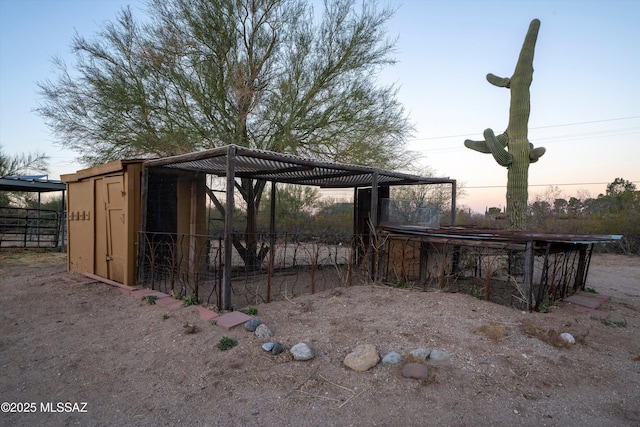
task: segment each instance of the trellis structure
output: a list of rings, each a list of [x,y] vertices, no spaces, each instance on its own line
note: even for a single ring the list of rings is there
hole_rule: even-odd
[[[196,261],[198,248],[206,247],[206,242],[199,241],[197,236],[203,233],[201,212],[206,208],[203,197],[204,175],[213,175],[226,178],[224,230],[220,260],[222,270],[220,307],[228,310],[231,305],[231,280],[233,261],[233,215],[235,203],[235,178],[248,178],[270,182],[272,198],[269,238],[274,240],[276,235],[274,215],[275,209],[273,194],[278,183],[314,186],[322,188],[350,188],[354,190],[355,210],[360,213],[354,216],[354,234],[369,234],[369,225],[362,225],[363,218],[375,227],[379,224],[380,200],[382,195],[388,196],[388,187],[399,185],[446,184],[451,186],[451,223],[455,225],[456,199],[456,180],[448,178],[424,177],[361,166],[329,162],[323,162],[296,156],[246,148],[234,145],[176,156],[145,161],[143,176],[142,219],[141,233],[147,241],[151,241],[149,234],[158,231],[149,223],[159,216],[162,209],[183,210],[190,218],[188,227],[183,225],[182,235],[190,235],[179,258],[182,272],[196,277],[205,273]],[[191,196],[189,201],[176,198],[162,202],[158,200],[166,196],[152,187],[163,180],[157,177],[167,176],[167,182],[171,181],[171,174],[178,174],[182,177],[191,176]],[[374,276],[374,239],[365,239],[368,246],[369,273]],[[142,243],[139,248],[139,266],[149,257]],[[358,190],[367,190],[367,198],[358,197]],[[144,271],[139,268],[139,281],[145,281]],[[363,200],[367,200],[369,206],[362,206]],[[169,231],[163,223],[163,232]],[[275,242],[271,241],[269,246],[274,247]],[[274,257],[274,250],[268,256]],[[273,258],[268,263],[273,266]]]

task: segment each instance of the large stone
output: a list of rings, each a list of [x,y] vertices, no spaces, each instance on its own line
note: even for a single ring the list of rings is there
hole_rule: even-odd
[[[365,371],[378,364],[380,360],[377,350],[373,345],[364,344],[356,346],[354,350],[346,356],[343,362],[347,367],[357,371]]]
[[[301,361],[310,360],[314,358],[314,353],[312,349],[308,345],[304,343],[299,343],[291,347],[290,352],[295,360]]]
[[[400,354],[394,351],[393,351],[385,355],[382,359],[382,363],[385,365],[395,365],[401,362],[403,358]]]
[[[413,350],[410,353],[410,355],[419,360],[426,360],[429,356],[431,352],[432,351],[425,348],[418,348]]]
[[[272,331],[269,329],[267,325],[263,323],[258,326],[255,330],[255,335],[260,338],[266,339],[272,337],[273,335]]]
[[[262,324],[261,320],[259,317],[255,317],[249,320],[250,321],[245,322],[244,327],[247,331],[254,332],[260,324]]]
[[[428,367],[422,364],[416,363],[408,363],[402,367],[402,375],[407,378],[422,379],[429,379],[429,371]]]
[[[284,352],[285,348],[283,344],[279,342],[276,342],[273,347],[271,351],[272,354],[277,355],[278,355]]]

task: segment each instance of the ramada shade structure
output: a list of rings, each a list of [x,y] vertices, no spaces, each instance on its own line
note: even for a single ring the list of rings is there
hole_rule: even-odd
[[[426,177],[349,164],[318,161],[291,155],[246,148],[234,145],[146,161],[145,167],[163,167],[200,172],[226,177],[232,171],[235,177],[244,178],[260,179],[268,181],[316,186],[324,188],[346,188],[367,187],[373,185],[374,181],[379,185],[442,184],[450,184],[455,185],[456,181],[449,178],[440,178]]]
[[[0,177],[0,191],[27,192],[31,192],[44,193],[42,192],[66,191],[66,184],[58,180],[49,180],[47,175],[38,175],[36,176],[8,176]]]
[[[17,192],[33,192],[38,193],[38,211],[40,210],[41,200],[41,193],[62,191],[62,206],[60,216],[64,218],[65,206],[65,200],[66,184],[58,180],[50,180],[47,175],[36,175],[34,176],[8,176],[0,177],[0,191]],[[62,221],[61,251],[66,252],[65,245],[65,221]]]
[[[452,186],[451,221],[455,225],[455,210],[456,179],[425,177],[363,166],[314,160],[297,156],[247,148],[235,145],[231,145],[213,149],[145,161],[145,174],[156,168],[165,168],[209,174],[227,178],[225,221],[224,268],[222,290],[222,302],[224,309],[229,305],[231,285],[232,233],[233,228],[234,184],[235,178],[246,178],[270,181],[273,189],[276,183],[283,183],[314,186],[325,188],[371,188],[371,222],[377,225],[378,197],[378,189],[384,186],[430,184],[448,184]],[[373,259],[370,260],[370,269],[373,270]]]

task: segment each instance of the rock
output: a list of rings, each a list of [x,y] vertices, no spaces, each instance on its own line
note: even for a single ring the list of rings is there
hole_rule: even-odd
[[[382,358],[382,363],[385,365],[395,365],[401,362],[403,358],[401,357],[403,356],[393,350]]]
[[[262,349],[275,355],[277,355],[281,353],[285,350],[284,345],[278,342],[274,343],[275,342],[267,342],[262,345]]]
[[[276,355],[280,354],[285,351],[284,345],[278,342],[276,342],[271,350],[272,354]]]
[[[272,337],[273,335],[272,331],[270,330],[266,324],[260,324],[255,330],[255,335],[263,339]]]
[[[295,360],[302,361],[309,360],[314,358],[314,353],[312,349],[308,347],[308,345],[304,343],[299,343],[290,348],[290,352]]]
[[[575,344],[575,338],[569,333],[561,333],[559,336],[560,340],[568,344]]]
[[[409,378],[420,379],[429,379],[429,371],[428,367],[422,364],[416,363],[408,363],[403,366],[402,373],[403,377]]]
[[[432,350],[429,355],[429,359],[436,361],[442,361],[450,359],[452,355],[446,352],[439,350]]]
[[[262,349],[268,352],[271,352],[275,345],[273,342],[267,342],[262,345]]]
[[[376,349],[373,345],[364,344],[356,346],[354,350],[346,356],[343,362],[347,367],[357,371],[365,371],[376,365],[380,359]]]
[[[247,331],[254,332],[255,332],[256,328],[262,323],[260,318],[258,317],[254,317],[246,322],[245,321],[244,327]]]
[[[410,355],[417,359],[425,361],[429,356],[431,352],[432,351],[424,348],[419,348],[412,350],[410,353]]]

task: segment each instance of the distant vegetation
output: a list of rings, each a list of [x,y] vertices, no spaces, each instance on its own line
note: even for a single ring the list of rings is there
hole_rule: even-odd
[[[605,194],[601,194],[594,198],[590,197],[570,197],[568,200],[559,196],[559,191],[555,188],[551,188],[544,197],[538,197],[529,205],[528,214],[529,229],[567,233],[586,234],[624,235],[619,243],[598,246],[607,251],[629,254],[640,254],[640,192],[633,183],[622,178],[617,178],[608,185]],[[458,215],[458,224],[495,228],[507,228],[507,222],[506,217],[499,208],[489,208],[484,216],[480,215],[471,215],[467,212],[460,211]]]
[[[598,250],[629,254],[640,254],[640,193],[634,184],[622,178],[617,178],[607,186],[606,193],[594,197],[580,197],[561,198],[558,188],[550,188],[543,197],[538,196],[528,207],[528,217],[529,229],[563,233],[586,234],[624,235],[619,243],[598,245]],[[313,188],[306,189],[294,186],[279,186],[276,198],[276,229],[278,233],[339,235],[350,235],[353,231],[353,205],[351,201],[341,201],[321,198],[319,192]],[[509,229],[508,217],[500,208],[492,207],[484,214],[472,212],[464,208],[457,208],[456,225],[486,228]],[[433,192],[423,194],[414,190],[411,196],[428,198],[430,203],[434,203],[441,208],[441,225],[450,225],[450,207],[445,197]],[[269,219],[270,199],[266,197],[260,207],[258,222],[260,231],[266,234],[269,230]],[[223,232],[222,218],[216,218],[216,211],[211,211],[211,222],[214,234]],[[238,221],[236,229],[243,230],[242,217],[240,211],[236,217]],[[406,200],[409,194],[404,190],[392,195]]]

